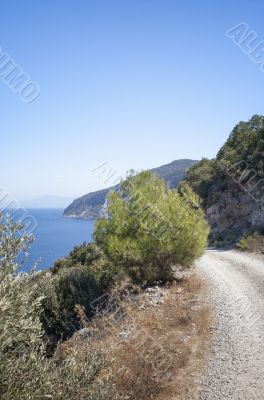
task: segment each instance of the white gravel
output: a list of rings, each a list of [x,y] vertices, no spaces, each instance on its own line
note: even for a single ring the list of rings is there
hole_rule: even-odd
[[[220,400],[224,399],[241,400],[264,400],[264,394],[264,264],[264,257],[246,254],[231,250],[226,251],[214,250],[208,250],[204,256],[197,263],[198,269],[207,280],[209,284],[209,298],[215,313],[214,327],[212,327],[214,335],[208,369],[201,382],[201,391],[198,400]]]

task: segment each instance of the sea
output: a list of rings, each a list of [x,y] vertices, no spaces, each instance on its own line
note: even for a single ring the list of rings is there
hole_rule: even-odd
[[[83,243],[91,241],[93,238],[93,233],[94,221],[81,219],[67,218],[63,216],[63,209],[27,209],[27,213],[35,219],[36,223],[36,227],[33,232],[35,239],[29,250],[29,257],[23,266],[23,270],[27,271],[37,262],[36,270],[44,270],[52,266],[57,259],[67,256],[74,247]]]

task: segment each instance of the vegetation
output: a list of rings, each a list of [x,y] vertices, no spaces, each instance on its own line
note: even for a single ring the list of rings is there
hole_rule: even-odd
[[[102,250],[94,243],[86,243],[75,247],[68,257],[56,261],[48,273],[45,273],[35,279],[37,282],[36,293],[43,293],[41,321],[46,334],[49,339],[50,345],[56,344],[59,340],[69,338],[76,330],[80,329],[80,322],[75,308],[76,304],[82,307],[87,317],[91,318],[95,311],[91,305],[94,300],[101,296],[108,288],[117,272],[117,268],[109,261]]]
[[[96,242],[116,266],[127,273],[137,282],[146,282],[150,284],[158,280],[165,281],[173,279],[173,273],[172,266],[179,264],[186,266],[190,266],[196,257],[202,255],[207,243],[208,227],[203,214],[198,205],[198,198],[186,184],[180,193],[167,188],[165,182],[150,172],[144,172],[136,176],[130,175],[121,185],[119,193],[113,191],[108,198],[108,208],[109,218],[102,218],[96,222],[94,235]]]
[[[237,243],[237,247],[242,251],[246,251],[251,252],[264,254],[264,236],[262,233],[258,232],[254,232],[248,234],[240,239],[241,240]]]
[[[90,243],[75,247],[68,257],[57,261],[49,271],[37,274],[32,271],[27,274],[20,272],[29,246],[34,238],[25,234],[21,234],[21,227],[8,219],[0,222],[0,394],[2,400],[12,400],[18,398],[22,400],[35,400],[47,398],[55,400],[90,400],[126,398],[130,390],[121,384],[126,375],[119,376],[119,369],[115,374],[116,388],[113,384],[113,375],[107,367],[108,362],[104,354],[92,345],[92,341],[87,340],[81,346],[73,340],[70,347],[64,347],[59,341],[67,339],[83,326],[83,322],[94,316],[93,302],[106,292],[118,272],[125,271],[138,282],[151,284],[157,280],[167,281],[173,278],[172,266],[179,263],[184,266],[190,266],[194,259],[202,253],[206,245],[208,228],[199,205],[199,199],[187,184],[181,186],[179,192],[170,190],[156,175],[146,172],[135,177],[131,175],[121,186],[120,193],[112,193],[109,197],[109,218],[98,221],[95,231],[96,243]],[[104,379],[103,370],[108,372]],[[148,388],[146,395],[153,392]],[[148,366],[150,372],[152,367],[151,362]],[[137,356],[131,363],[137,362]]]
[[[179,194],[166,188],[165,184],[155,175],[144,173],[135,178],[131,176],[122,185],[122,194],[112,193],[113,202],[109,204],[109,211],[112,216],[109,220],[100,220],[94,233],[98,243],[86,243],[75,247],[68,257],[56,261],[51,269],[51,273],[44,273],[35,279],[35,292],[42,295],[41,306],[42,306],[41,319],[42,326],[48,339],[49,346],[52,350],[58,341],[67,339],[81,326],[75,305],[80,305],[89,319],[93,316],[94,310],[91,306],[92,302],[99,297],[109,288],[115,275],[122,270],[129,274],[138,282],[146,281],[152,283],[157,280],[167,281],[173,278],[172,265],[179,263],[186,265],[190,265],[194,258],[201,254],[206,244],[208,229],[199,206],[198,198],[187,185],[182,186]],[[113,230],[111,238],[102,231],[102,224],[107,224]],[[118,256],[111,251],[112,242],[116,246],[113,250],[118,252]],[[126,196],[124,200],[119,196]]]
[[[44,297],[41,303],[42,307],[41,320],[43,327],[51,342],[56,344],[60,340],[68,338],[77,330],[81,328],[75,309],[77,304],[83,307],[87,316],[91,317],[93,313],[91,306],[92,301],[103,295],[103,289],[93,277],[87,268],[79,266],[73,269],[63,269],[54,276],[43,276],[39,281],[36,288],[37,293],[41,293]]]
[[[110,368],[114,378],[115,387],[123,400],[151,400],[171,399],[184,400],[197,397],[192,393],[193,387],[197,388],[197,376],[204,368],[204,362],[208,347],[209,329],[212,323],[210,310],[207,304],[203,301],[204,287],[203,283],[197,275],[193,274],[190,278],[161,286],[142,290],[133,284],[133,291],[125,285],[118,285],[117,292],[111,292],[116,302],[117,307],[108,314],[104,314],[104,324],[99,316],[88,325],[95,333],[91,341],[98,347],[106,346],[109,351],[112,362]],[[80,339],[79,343],[80,347],[84,341]],[[133,292],[133,301],[130,300]],[[188,341],[182,339],[187,337]]]
[[[64,269],[75,268],[77,267],[87,271],[90,275],[97,283],[102,289],[106,289],[109,285],[114,275],[116,274],[117,270],[105,254],[102,249],[93,242],[88,243],[84,243],[79,246],[75,246],[72,252],[66,258],[57,260],[51,270],[53,274],[57,274],[60,270]]]
[[[204,158],[204,159],[197,163],[187,171],[186,177],[186,181],[190,184],[195,193],[197,193],[203,201],[205,203],[208,197],[210,189],[212,184],[216,179],[218,173],[217,164],[216,160],[209,160]]]
[[[77,348],[72,348],[70,352],[62,358],[55,357],[47,358],[45,352],[45,347],[43,343],[43,332],[41,323],[43,296],[36,297],[35,280],[32,273],[28,274],[19,273],[24,261],[17,262],[18,255],[22,256],[27,250],[33,238],[25,234],[21,235],[21,227],[7,219],[6,221],[0,220],[0,317],[1,321],[0,330],[0,399],[5,400],[12,400],[16,399],[25,400],[43,400],[44,398],[58,400],[88,400],[115,399],[116,397],[109,382],[97,381],[98,372],[105,366],[105,358],[97,352],[90,349],[88,345],[82,348],[82,362],[77,362],[79,357]]]
[[[228,180],[230,177],[236,181],[243,182],[244,186],[249,188],[254,186],[258,180],[264,177],[264,117],[255,115],[247,122],[241,122],[234,128],[226,142],[219,151],[215,160],[204,159],[190,168],[187,172],[186,181],[190,184],[193,189],[203,200],[204,206],[208,205],[208,197],[211,196],[210,204],[214,203],[220,193],[227,189],[228,185]]]
[[[227,141],[217,154],[217,159],[221,164],[224,169],[228,170],[238,163],[244,161],[247,165],[247,169],[254,169],[259,177],[264,177],[264,171],[264,116],[255,115],[247,122],[240,122],[233,130]]]
[[[249,217],[252,212],[249,202],[253,202],[255,209],[263,210],[264,197],[264,117],[255,115],[247,122],[241,122],[234,128],[229,137],[218,153],[216,159],[212,160],[204,159],[190,168],[187,172],[186,181],[201,198],[203,207],[206,212],[212,206],[211,210],[207,213],[208,220],[211,226],[210,242],[216,244],[223,245],[235,243],[247,229],[249,232],[258,228],[257,220],[252,216],[251,226],[248,222],[243,213],[245,208],[245,212]]]
[[[42,362],[43,355],[42,342],[41,343],[42,330],[39,317],[41,298],[37,298],[34,302],[31,302],[31,297],[28,289],[29,276],[25,275],[20,275],[19,279],[16,278],[16,273],[23,263],[18,264],[17,259],[18,253],[25,252],[32,239],[29,235],[25,235],[21,237],[16,237],[20,227],[10,221],[7,216],[6,223],[0,222],[0,318],[1,322],[0,327],[0,399],[12,399],[16,397],[16,392],[20,387],[21,391],[21,398],[23,398],[22,389],[22,378],[25,373],[33,373],[34,365]],[[23,357],[19,356],[23,353]]]
[[[0,398],[4,400],[35,400],[47,398],[55,400],[86,400],[113,399],[124,398],[129,393],[120,387],[117,391],[113,384],[113,375],[107,366],[108,362],[104,354],[91,345],[92,341],[87,340],[81,347],[73,340],[70,347],[65,350],[60,342],[72,336],[74,332],[83,327],[83,321],[93,318],[95,311],[91,304],[102,296],[111,285],[115,276],[122,270],[137,282],[151,284],[157,280],[166,281],[173,279],[173,266],[180,264],[187,267],[204,251],[207,242],[208,228],[199,205],[199,198],[186,183],[178,192],[167,188],[165,183],[155,175],[148,172],[144,172],[135,177],[131,175],[122,183],[120,193],[110,193],[108,209],[109,218],[103,218],[96,224],[95,233],[96,243],[90,243],[75,247],[68,257],[57,261],[51,269],[37,274],[33,271],[27,274],[21,272],[24,260],[33,238],[20,232],[22,227],[7,219],[0,222]],[[108,370],[107,376],[103,378],[102,370]],[[117,375],[114,380],[120,383],[125,376],[120,381]]]
[[[110,191],[119,191],[120,186],[119,184],[112,187],[87,194],[73,201],[73,203],[68,206],[64,212],[64,215],[69,216],[78,216],[76,217],[95,219],[100,217],[102,213],[106,199]],[[186,170],[196,162],[195,160],[183,159],[181,160],[176,160],[166,165],[156,168],[150,171],[156,174],[161,178],[165,180],[168,185],[172,188],[176,188],[179,184],[184,178],[186,173]],[[106,166],[102,167],[98,167],[97,171],[101,175],[105,174],[107,179],[108,170]],[[117,177],[113,178],[116,180]]]

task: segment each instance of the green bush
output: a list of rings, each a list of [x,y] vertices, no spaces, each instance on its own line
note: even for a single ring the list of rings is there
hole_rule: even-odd
[[[46,333],[55,343],[59,340],[69,338],[76,330],[80,328],[78,317],[75,311],[75,306],[79,305],[83,307],[88,317],[92,316],[93,311],[90,303],[103,294],[103,289],[95,279],[94,277],[86,267],[80,265],[73,268],[60,270],[56,275],[52,276],[48,274],[40,279],[37,286],[37,293],[41,293],[44,298],[42,301],[42,307],[41,322]]]
[[[71,265],[75,265],[79,263],[83,265],[90,265],[100,260],[105,259],[105,256],[101,249],[93,242],[89,243],[83,243],[82,245],[74,247],[69,256],[69,261]]]
[[[50,271],[51,273],[42,274],[38,280],[38,284],[37,293],[41,293],[44,298],[42,305],[43,310],[41,320],[46,333],[49,339],[50,344],[56,344],[59,340],[69,338],[80,326],[78,316],[75,311],[75,306],[80,305],[84,310],[88,318],[93,316],[93,310],[90,305],[94,300],[103,295],[104,291],[109,287],[117,270],[104,253],[95,243],[85,243],[75,247],[68,257],[56,261]]]
[[[168,189],[163,181],[155,175],[148,172],[144,172],[136,176],[131,175],[123,182],[119,193],[111,192],[108,198],[108,208],[109,218],[102,218],[96,222],[94,236],[97,243],[117,267],[127,272],[135,281],[152,283],[157,280],[167,281],[173,278],[172,265],[179,264],[186,266],[190,266],[196,258],[202,254],[207,244],[208,228],[204,215],[198,205],[198,197],[186,186],[181,193]]]
[[[55,274],[64,269],[74,268],[78,267],[83,266],[83,271],[90,275],[91,279],[95,280],[99,286],[103,289],[107,289],[111,282],[113,277],[117,271],[114,265],[110,261],[100,247],[93,242],[89,243],[84,243],[79,246],[75,246],[73,250],[68,257],[56,261],[51,269],[52,273]]]
[[[56,274],[63,269],[67,267],[67,260],[66,258],[64,259],[57,259],[54,263],[52,267],[51,266],[50,271],[54,274]]]

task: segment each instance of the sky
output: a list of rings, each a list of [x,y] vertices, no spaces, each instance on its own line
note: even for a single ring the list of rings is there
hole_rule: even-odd
[[[159,166],[181,158],[199,159],[203,157],[213,158],[237,122],[248,119],[254,114],[263,114],[264,71],[226,35],[226,31],[243,22],[256,32],[258,41],[264,40],[264,2],[260,0],[223,0],[216,2],[205,0],[123,0],[69,1],[65,0],[25,1],[12,0],[1,5],[0,46],[40,88],[40,95],[30,103],[23,101],[20,95],[12,90],[0,75],[1,127],[0,187],[19,201],[35,198],[48,194],[73,198],[110,185],[132,168],[138,171]]]

